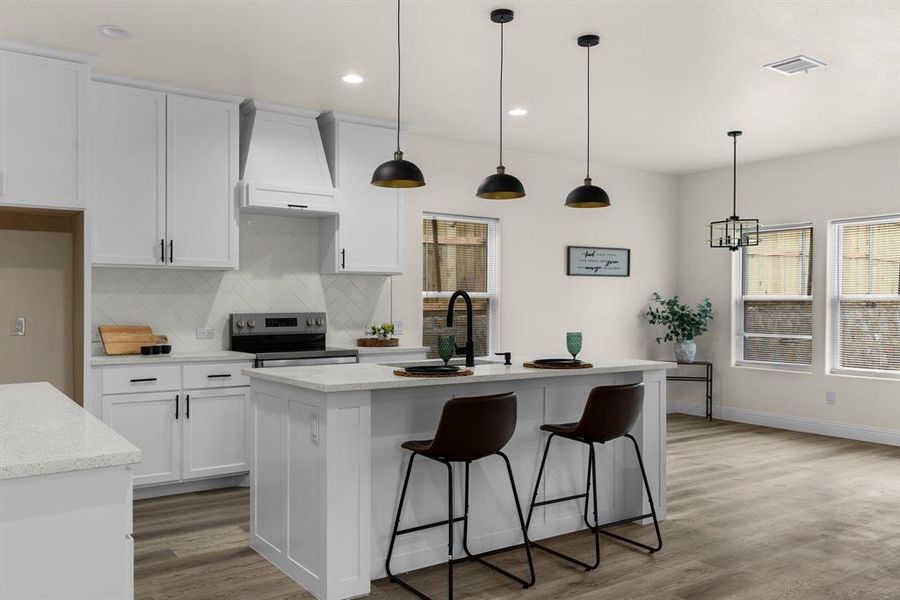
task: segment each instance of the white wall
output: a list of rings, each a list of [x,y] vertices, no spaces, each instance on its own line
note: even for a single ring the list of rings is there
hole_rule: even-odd
[[[232,312],[275,312],[326,311],[328,315],[328,344],[336,346],[352,346],[368,324],[388,320],[390,312],[390,282],[387,276],[320,275],[319,263],[318,220],[290,217],[242,215],[240,225],[240,269],[236,271],[120,268],[94,267],[93,272],[92,308],[92,332],[96,334],[97,326],[105,324],[148,324],[158,333],[168,335],[175,351],[218,350],[228,347],[227,318]],[[214,328],[215,338],[211,340],[196,340],[195,329],[202,327]],[[92,353],[103,353],[100,344],[93,343]]]
[[[900,138],[886,141],[738,166],[738,212],[741,216],[759,218],[762,224],[771,225],[811,221],[814,227],[813,266],[814,307],[813,358],[812,373],[806,374],[732,366],[731,337],[732,252],[706,247],[705,228],[708,222],[726,217],[731,211],[731,167],[684,176],[678,179],[678,291],[684,299],[694,302],[709,295],[718,314],[708,334],[698,340],[698,357],[715,361],[715,403],[728,418],[824,431],[842,435],[900,443],[900,382],[826,374],[828,220],[900,212]],[[670,397],[676,405],[702,397],[702,384],[671,384]],[[837,392],[835,405],[825,405],[825,391]],[[699,404],[680,408],[699,410]]]
[[[422,212],[433,212],[498,218],[500,222],[500,305],[498,350],[511,351],[516,361],[544,356],[565,356],[565,331],[580,330],[584,333],[583,357],[647,357],[659,352],[641,313],[651,292],[672,293],[675,283],[675,179],[669,176],[597,164],[592,167],[593,182],[608,191],[613,206],[602,209],[571,209],[564,206],[565,196],[584,179],[584,162],[520,152],[504,152],[508,172],[522,179],[528,196],[512,201],[481,200],[474,195],[480,181],[495,170],[498,152],[495,147],[409,135],[404,137],[403,148],[407,158],[417,163],[426,175],[427,187],[405,192],[405,274],[394,278],[394,319],[405,319],[404,344],[420,344],[422,320]],[[568,244],[632,248],[631,278],[566,277],[565,249]]]

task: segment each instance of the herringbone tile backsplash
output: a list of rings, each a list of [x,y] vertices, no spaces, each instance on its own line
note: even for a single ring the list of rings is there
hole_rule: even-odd
[[[228,348],[227,317],[232,312],[275,312],[326,311],[328,318],[328,344],[334,346],[352,346],[369,323],[390,320],[390,282],[388,276],[321,275],[319,271],[319,240],[318,221],[311,219],[252,215],[242,215],[240,226],[240,270],[233,271],[121,268],[94,268],[92,284],[92,328],[96,339],[97,326],[107,324],[147,324],[156,332],[168,336],[176,351],[218,350]],[[197,340],[195,330],[203,327],[212,327],[215,333],[214,340]],[[93,353],[103,353],[99,343],[94,343]]]

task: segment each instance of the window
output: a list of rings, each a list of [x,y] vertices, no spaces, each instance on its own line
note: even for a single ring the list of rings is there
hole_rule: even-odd
[[[834,370],[863,370],[896,375],[900,372],[900,215],[894,215],[886,218],[837,222],[833,226],[834,249],[836,253],[832,278],[832,326],[833,338],[832,357]]]
[[[738,363],[802,369],[812,364],[812,228],[808,226],[768,228],[760,231],[760,245],[743,248],[739,257],[740,298],[737,303],[737,342],[735,351]]]
[[[466,313],[464,301],[457,301],[454,310],[454,325],[450,330],[446,326],[446,320],[448,301],[453,292],[459,289],[467,291],[473,300],[473,333],[476,356],[486,356],[492,351],[497,311],[497,221],[492,219],[426,214],[423,219],[423,345],[428,347],[428,358],[437,358],[437,339],[439,335],[454,335],[458,346],[462,346],[466,338]]]

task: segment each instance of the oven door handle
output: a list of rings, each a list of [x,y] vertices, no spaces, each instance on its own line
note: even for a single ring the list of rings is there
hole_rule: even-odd
[[[257,367],[261,368],[272,367],[283,367],[306,366],[337,364],[353,364],[358,363],[358,356],[340,356],[338,357],[332,357],[289,359],[257,359]]]

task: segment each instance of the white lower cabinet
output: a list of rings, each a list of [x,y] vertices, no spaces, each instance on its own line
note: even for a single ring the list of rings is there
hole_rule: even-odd
[[[176,392],[152,392],[103,396],[103,422],[142,450],[142,461],[133,465],[134,485],[156,484],[178,481],[181,477],[181,441],[179,416],[176,411],[180,412],[180,394]]]
[[[243,474],[249,471],[249,431],[247,424],[249,389],[239,371],[252,363],[209,363],[188,365],[105,367],[99,380],[102,386],[102,421],[142,450],[142,461],[132,466],[134,473],[134,485],[138,487],[182,482]],[[179,370],[176,381],[167,375],[166,381],[175,384],[172,391],[136,391],[128,393],[108,393],[107,383],[129,380],[161,379],[171,369]],[[227,388],[226,380],[238,384]],[[112,385],[113,390],[122,389]]]
[[[249,470],[246,438],[247,434],[246,419],[249,392],[247,388],[228,388],[222,389],[190,392],[186,394],[185,417],[182,423],[183,470],[182,475],[185,480],[238,473]]]

